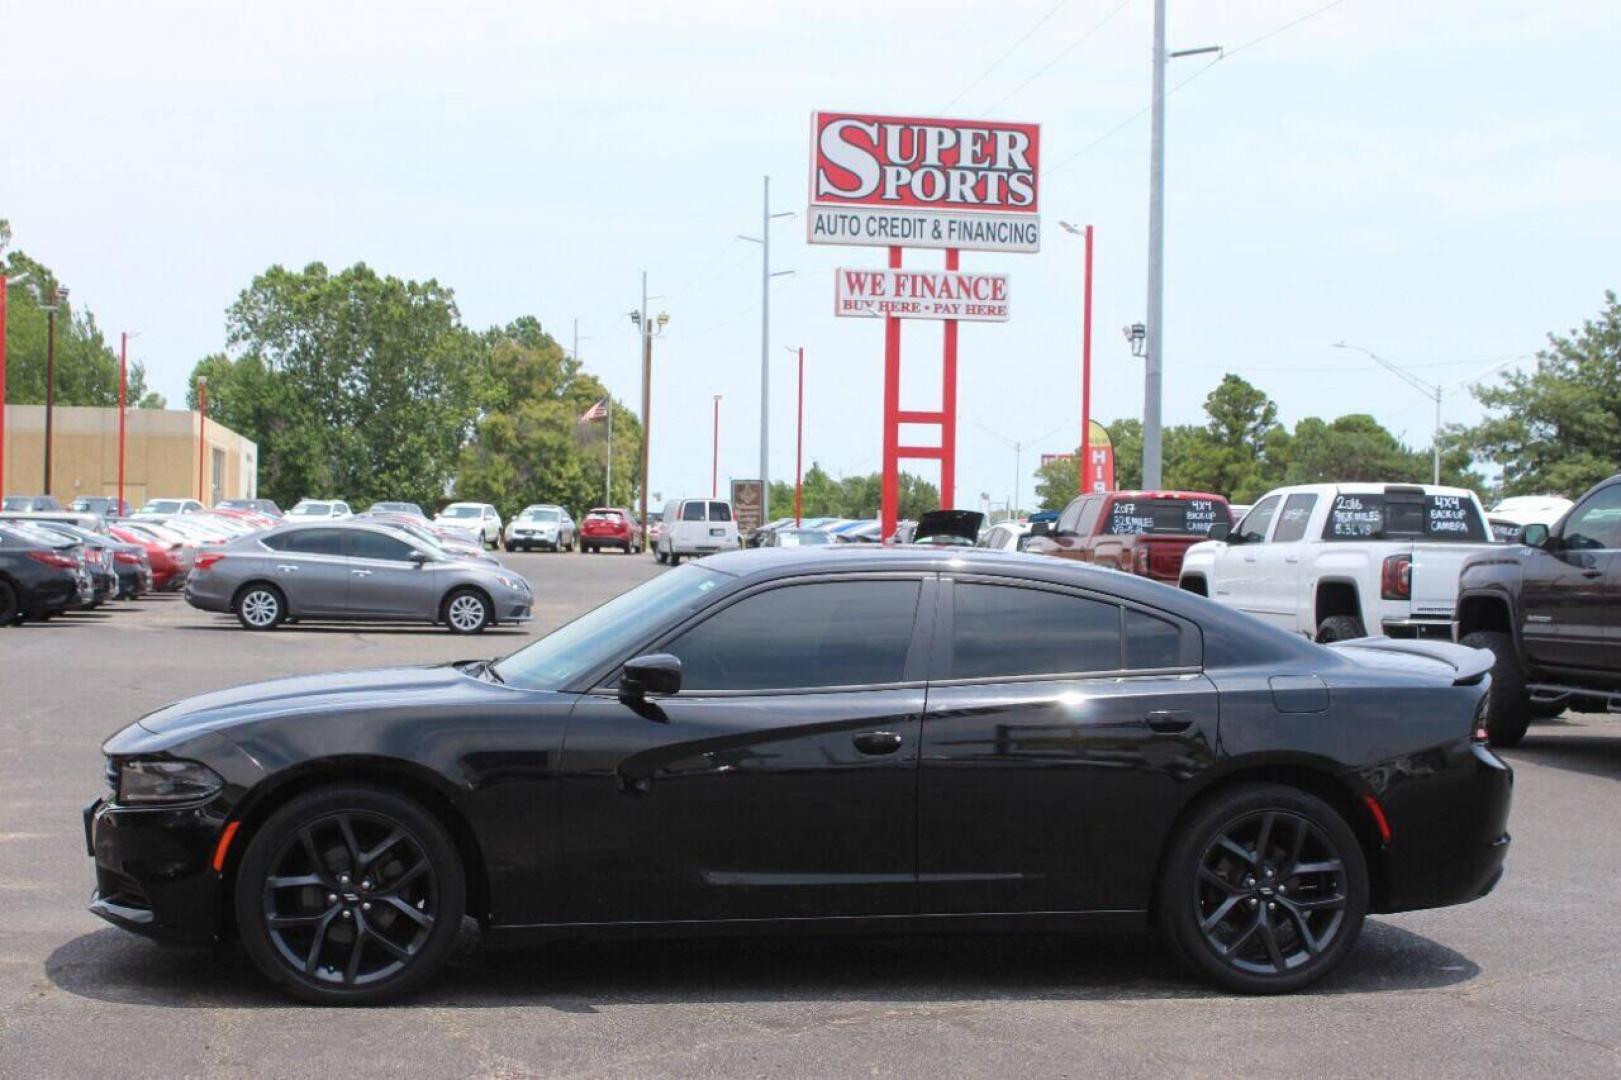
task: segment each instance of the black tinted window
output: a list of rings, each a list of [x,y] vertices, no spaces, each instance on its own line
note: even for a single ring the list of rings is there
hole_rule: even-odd
[[[1225,503],[1215,499],[1171,498],[1133,498],[1115,500],[1110,506],[1104,532],[1109,535],[1182,534],[1205,535],[1217,521],[1231,524]]]
[[[1621,485],[1615,485],[1599,491],[1572,512],[1563,530],[1563,539],[1567,547],[1574,549],[1609,549],[1621,546]]]
[[[330,555],[338,556],[344,554],[343,533],[338,529],[304,529],[266,537],[263,542],[274,549],[291,553]]]
[[[895,683],[903,679],[920,587],[916,581],[850,581],[789,586],[757,594],[728,607],[681,636],[667,647],[682,663],[684,691],[725,690],[763,690],[826,686]]]
[[[1122,666],[1120,608],[1113,604],[1041,590],[978,584],[960,583],[955,586],[951,678],[989,678],[1115,670]]]
[[[352,557],[368,559],[402,561],[408,560],[413,548],[401,540],[378,533],[360,530],[349,533],[350,545],[348,554]]]
[[[1181,630],[1177,625],[1167,620],[1128,608],[1125,614],[1125,633],[1126,667],[1130,669],[1149,669],[1182,667]]]
[[[1334,497],[1324,529],[1323,540],[1354,541],[1391,538],[1436,541],[1482,542],[1487,539],[1486,527],[1471,498],[1457,495],[1426,495],[1416,488],[1412,493],[1339,494]]]
[[[710,502],[709,507],[709,521],[732,521],[732,514],[730,505],[723,502]]]
[[[1317,495],[1304,493],[1289,496],[1283,506],[1272,541],[1280,543],[1297,541],[1304,538],[1308,523],[1317,499]]]

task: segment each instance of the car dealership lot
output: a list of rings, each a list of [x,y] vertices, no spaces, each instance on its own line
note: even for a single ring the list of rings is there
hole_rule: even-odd
[[[512,953],[486,953],[471,935],[446,975],[404,1006],[369,1010],[318,1010],[294,1005],[263,983],[240,954],[172,951],[106,926],[83,910],[92,883],[78,812],[101,788],[100,739],[147,710],[188,693],[283,674],[507,653],[576,612],[659,571],[649,556],[504,555],[536,588],[536,621],[463,639],[427,627],[293,626],[258,635],[166,596],[15,629],[0,639],[0,1022],[0,1076],[331,1072],[460,1075],[713,1073],[822,1075],[869,1071],[915,1074],[1247,1074],[1277,1070],[1327,1075],[1499,1075],[1533,1070],[1611,1076],[1621,1067],[1621,949],[1612,932],[1621,889],[1621,722],[1586,715],[1535,728],[1511,759],[1518,776],[1509,875],[1492,897],[1464,907],[1373,919],[1346,965],[1310,992],[1285,999],[1238,998],[1205,989],[1148,942],[1052,939],[880,939],[576,944]]]

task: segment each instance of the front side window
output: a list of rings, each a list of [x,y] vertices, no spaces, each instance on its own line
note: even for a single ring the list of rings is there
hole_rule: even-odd
[[[702,502],[689,502],[682,505],[681,510],[681,521],[706,521],[706,504]]]
[[[354,558],[395,561],[403,562],[408,561],[413,550],[411,546],[398,539],[366,530],[358,530],[349,533],[350,545],[348,554]]]
[[[1077,497],[1068,504],[1060,515],[1055,531],[1060,534],[1077,534],[1080,530],[1079,525],[1083,510],[1089,501],[1089,497]]]
[[[1114,604],[1072,595],[1028,588],[960,582],[955,585],[949,677],[961,679],[1010,678],[1117,670],[1122,667],[1121,608]]]
[[[897,683],[903,681],[920,589],[920,582],[908,580],[863,580],[789,585],[748,596],[684,633],[664,649],[682,659],[684,691],[757,691]]]
[[[1316,494],[1302,493],[1289,496],[1283,505],[1272,542],[1281,543],[1298,541],[1304,538],[1309,521],[1317,499]]]
[[[1572,512],[1564,528],[1563,537],[1564,545],[1571,549],[1613,549],[1621,547],[1621,484],[1613,485],[1598,492]]]
[[[1277,510],[1280,500],[1280,496],[1270,496],[1259,503],[1250,510],[1238,527],[1238,534],[1242,543],[1257,543],[1264,542],[1273,517]]]

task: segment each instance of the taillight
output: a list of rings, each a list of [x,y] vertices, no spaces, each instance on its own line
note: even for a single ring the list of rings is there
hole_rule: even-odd
[[[142,561],[141,557],[136,553],[119,551],[114,554],[114,557],[117,562],[127,565],[139,565]]]
[[[224,553],[212,552],[206,552],[198,554],[193,567],[197,570],[206,570],[226,557]]]
[[[36,551],[25,552],[29,557],[46,566],[59,569],[74,569],[77,565],[74,559],[53,551]]]
[[[1483,744],[1489,742],[1489,730],[1488,725],[1490,694],[1488,693],[1483,695],[1477,708],[1472,728],[1471,737],[1473,742]]]
[[[1411,598],[1411,554],[1395,554],[1387,557],[1383,562],[1381,578],[1381,597],[1386,600],[1407,600]]]

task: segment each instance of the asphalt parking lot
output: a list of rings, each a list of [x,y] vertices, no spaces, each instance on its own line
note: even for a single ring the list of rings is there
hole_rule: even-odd
[[[171,595],[0,632],[0,1077],[259,1075],[525,1076],[530,1075],[1092,1075],[1491,1076],[1533,1073],[1615,1077],[1621,1066],[1621,721],[1577,714],[1537,727],[1510,759],[1518,772],[1509,873],[1495,894],[1470,906],[1370,920],[1358,947],[1341,969],[1307,994],[1269,999],[1230,997],[1191,981],[1152,941],[1033,938],[573,944],[512,953],[488,952],[469,935],[448,971],[424,993],[402,1005],[361,1011],[299,1007],[269,988],[237,952],[169,950],[105,925],[84,910],[92,879],[78,812],[101,788],[100,740],[146,711],[176,698],[239,682],[297,673],[508,653],[573,614],[658,572],[648,556],[504,555],[536,587],[537,622],[468,639],[425,627],[296,626],[252,635]]]

